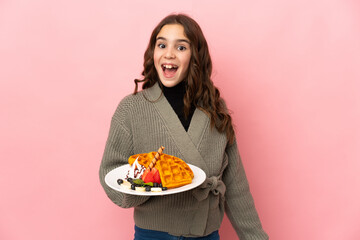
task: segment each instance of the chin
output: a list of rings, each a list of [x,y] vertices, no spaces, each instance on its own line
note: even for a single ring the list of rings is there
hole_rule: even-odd
[[[164,80],[160,79],[161,83],[166,87],[173,87],[180,83],[182,81],[176,80]]]

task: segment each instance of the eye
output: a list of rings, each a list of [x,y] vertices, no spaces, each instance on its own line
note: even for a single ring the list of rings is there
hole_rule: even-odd
[[[178,50],[182,51],[186,51],[184,50],[188,49],[184,46],[178,46]]]
[[[163,49],[164,47],[165,49],[165,44],[161,43],[157,45],[159,46],[158,47]]]

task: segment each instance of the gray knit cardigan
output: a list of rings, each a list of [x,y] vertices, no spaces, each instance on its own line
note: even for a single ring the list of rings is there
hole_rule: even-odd
[[[108,197],[117,205],[124,208],[134,207],[134,219],[137,226],[143,228],[167,232],[173,235],[193,237],[204,236],[220,228],[225,211],[241,240],[264,240],[269,238],[263,230],[250,192],[248,182],[239,155],[236,143],[228,146],[226,135],[210,127],[209,117],[199,109],[195,109],[188,131],[186,132],[176,114],[162,93],[159,84],[133,95],[129,95],[121,101],[113,116],[108,138],[100,168],[100,181]],[[200,167],[207,174],[207,179],[200,187],[186,192],[162,196],[149,197],[130,195],[113,190],[106,185],[104,178],[107,173],[115,168],[128,163],[129,156],[135,154],[156,151],[160,146],[165,146],[164,153],[176,156],[193,165]]]

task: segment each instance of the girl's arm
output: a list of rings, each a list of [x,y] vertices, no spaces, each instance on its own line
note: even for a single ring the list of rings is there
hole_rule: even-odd
[[[268,235],[264,232],[257,212],[255,208],[254,201],[250,191],[248,182],[238,151],[236,140],[233,144],[227,147],[226,152],[228,156],[228,165],[223,174],[223,180],[226,185],[225,200],[225,210],[228,217],[237,233],[238,237],[242,240],[265,240],[269,239]]]
[[[100,177],[100,182],[106,193],[109,198],[116,204],[121,207],[126,208],[134,207],[143,203],[150,198],[148,197],[131,195],[122,193],[114,190],[109,187],[105,182],[105,175],[113,169],[122,165],[128,164],[128,160],[129,156],[133,155],[132,135],[130,130],[131,128],[127,126],[129,115],[126,110],[129,106],[124,99],[119,105],[112,119],[108,138],[100,167],[99,175]]]

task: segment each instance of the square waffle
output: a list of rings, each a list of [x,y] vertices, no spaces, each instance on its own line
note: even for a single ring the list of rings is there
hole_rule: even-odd
[[[174,188],[182,186],[191,183],[194,175],[190,167],[181,159],[171,155],[165,154],[161,154],[159,158],[155,163],[155,167],[159,172],[161,180],[163,186],[169,188]],[[149,152],[151,153],[146,153],[133,155],[129,157],[128,161],[131,166],[138,157],[138,163],[142,165],[147,168],[157,152]]]

